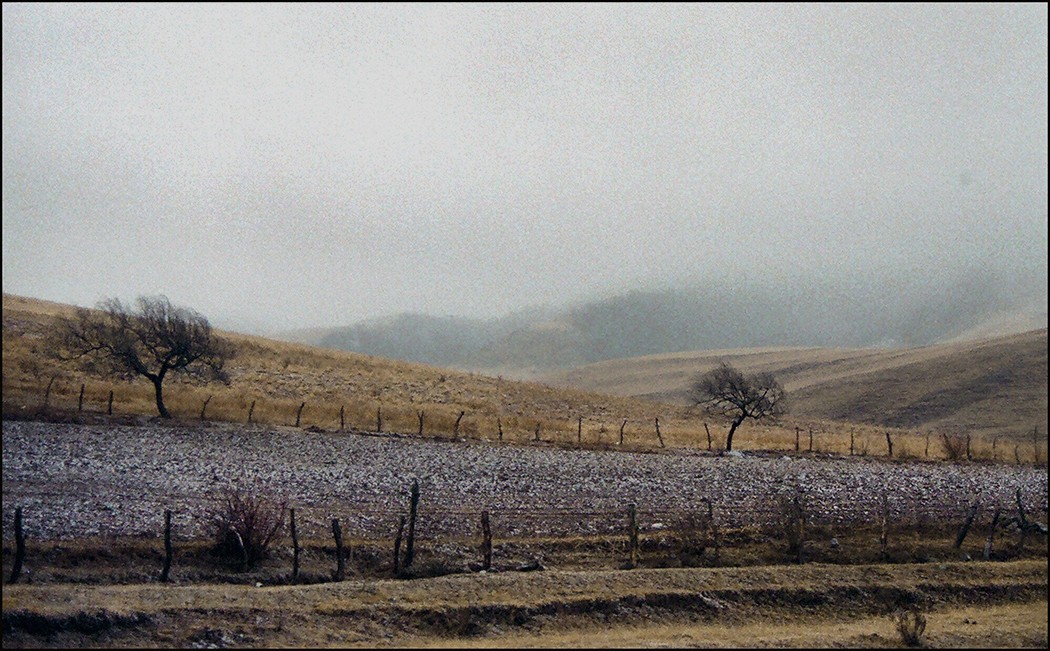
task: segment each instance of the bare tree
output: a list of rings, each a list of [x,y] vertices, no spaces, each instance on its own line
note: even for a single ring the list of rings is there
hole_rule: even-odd
[[[54,341],[53,352],[62,360],[79,360],[87,369],[129,379],[142,375],[154,384],[156,404],[160,417],[171,418],[163,400],[163,382],[169,373],[181,374],[202,382],[212,380],[229,382],[223,366],[234,353],[233,345],[214,335],[207,319],[191,309],[173,306],[165,296],[142,296],[137,299],[134,311],[117,299],[109,299],[100,303],[98,310],[78,309],[74,317],[63,319]]]
[[[775,417],[783,412],[784,389],[770,373],[763,373],[747,376],[728,364],[724,362],[718,367],[695,378],[690,393],[690,397],[694,404],[704,408],[710,413],[718,413],[732,419],[730,429],[726,439],[726,451],[731,451],[733,436],[737,428],[748,418],[757,420],[767,417]]]

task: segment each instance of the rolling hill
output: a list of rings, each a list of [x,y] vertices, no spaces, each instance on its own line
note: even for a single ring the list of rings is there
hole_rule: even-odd
[[[789,396],[791,412],[805,417],[915,429],[949,429],[1020,435],[1037,426],[1045,437],[1048,411],[1047,394],[1048,363],[1047,328],[1018,334],[911,348],[791,348],[732,349],[655,355],[601,362],[542,376],[541,381],[556,386],[686,405],[691,378],[725,361],[746,372],[771,372],[780,380]]]

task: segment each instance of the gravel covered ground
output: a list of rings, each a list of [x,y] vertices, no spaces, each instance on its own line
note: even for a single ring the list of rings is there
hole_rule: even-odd
[[[332,517],[339,517],[350,536],[391,537],[399,514],[407,511],[411,480],[420,480],[420,530],[428,535],[475,536],[480,510],[490,510],[494,535],[579,535],[622,531],[627,504],[637,503],[642,527],[659,529],[684,510],[701,507],[703,497],[713,499],[719,521],[729,526],[761,523],[775,517],[778,497],[800,490],[814,521],[833,523],[875,522],[884,491],[894,520],[961,522],[975,497],[989,511],[997,505],[1013,510],[1015,490],[1020,489],[1026,507],[1036,519],[1046,522],[1047,469],[1004,465],[891,462],[870,458],[791,458],[781,455],[718,456],[682,449],[645,453],[561,449],[543,445],[520,447],[481,441],[438,441],[405,436],[312,432],[293,429],[211,424],[196,427],[87,425],[4,421],[3,426],[3,527],[5,540],[11,540],[14,508],[23,507],[27,535],[38,540],[91,535],[160,536],[164,509],[174,509],[177,537],[202,536],[218,497],[230,486],[260,486],[285,498],[295,507],[303,535],[323,535]]]

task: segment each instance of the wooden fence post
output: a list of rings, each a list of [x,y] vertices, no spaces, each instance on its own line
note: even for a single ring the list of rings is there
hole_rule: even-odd
[[[886,442],[887,440],[888,451],[887,456],[892,458],[893,454],[893,445],[890,432],[888,430],[885,432]]]
[[[796,437],[795,438],[795,451],[798,452],[800,451],[800,428],[796,425],[795,430]]]
[[[44,408],[49,407],[49,399],[52,387],[55,381],[56,376],[52,376],[46,388],[44,400],[43,404]]]
[[[300,549],[297,532],[297,528],[295,514],[295,508],[290,508],[290,530],[293,546],[293,561],[292,574],[291,578],[293,583],[298,581],[300,570]]]
[[[210,394],[205,400],[202,407],[200,414],[200,420],[203,421],[205,420],[205,415],[206,409],[212,397]]]
[[[662,437],[659,425],[659,419],[657,416],[655,419],[655,428],[658,439],[661,447],[665,447],[664,441]]]
[[[253,414],[256,403],[256,402],[257,401],[253,400],[250,406],[248,414],[248,422],[250,425],[253,421]]]
[[[705,421],[704,425],[707,436],[707,450],[712,452],[712,437],[707,423]],[[797,441],[796,442],[796,451],[798,450]]]
[[[619,444],[623,446],[624,438],[624,429],[628,421],[627,419],[624,419],[620,427],[620,435]]]
[[[110,389],[108,399],[107,414],[112,416],[112,408],[113,404],[114,394]]]
[[[459,433],[459,429],[461,420],[466,412],[461,410],[458,415],[454,424],[453,433],[453,437],[458,437]]]
[[[880,543],[881,555],[884,560],[888,558],[888,530],[889,510],[888,495],[884,490],[881,499],[881,522]]]
[[[537,422],[534,432],[534,441],[538,442],[539,440],[540,442],[540,432],[541,426],[539,422]]]
[[[345,430],[345,406],[341,404],[340,409],[340,426],[339,431],[342,432]]]
[[[300,425],[301,414],[306,404],[304,400],[301,404],[297,410],[295,423],[295,427],[299,427]]]
[[[1033,441],[1034,457],[1035,465],[1040,465],[1040,454],[1038,438],[1038,425],[1033,428]]]
[[[422,437],[424,429],[424,424],[425,412],[421,410],[417,411],[418,425],[418,435]]]
[[[813,451],[813,431],[811,427],[809,430],[809,448],[808,450],[811,454]]]
[[[500,417],[497,418],[498,435],[498,439],[501,443],[503,440],[503,431]]]
[[[1026,539],[1029,528],[1029,524],[1024,509],[1021,496],[1021,489],[1017,488],[1015,495],[1018,514],[1019,539],[1017,549],[1017,553],[1019,556],[1023,553]]]
[[[985,545],[983,555],[984,560],[990,560],[993,542],[993,537],[1001,515],[1001,509],[998,505],[994,512],[992,522]]]
[[[638,562],[638,530],[636,508],[636,504],[629,504],[628,516],[629,550],[630,550],[629,569],[637,568]]]
[[[162,571],[160,577],[160,582],[168,582],[173,555],[173,548],[171,538],[171,530],[172,510],[165,510],[164,517],[165,522],[164,527],[164,537],[165,559]]]
[[[336,545],[337,564],[334,576],[334,581],[342,581],[345,577],[345,566],[342,535],[339,518],[332,518],[332,530]]]
[[[972,462],[973,458],[972,459],[971,444],[971,434],[967,432],[966,439],[966,453],[967,461]]]
[[[15,528],[16,552],[10,577],[8,583],[11,584],[17,583],[22,573],[22,568],[25,556],[25,538],[23,524],[22,507],[16,507],[14,524]]]
[[[82,412],[83,408],[83,403],[85,388],[85,384],[82,383],[80,390],[78,401],[78,412]]]
[[[968,532],[970,529],[977,514],[978,508],[978,502],[975,500],[972,504],[969,514],[959,531],[954,545],[955,549],[960,549]]]
[[[492,540],[489,515],[489,511],[483,510],[481,516],[481,522],[483,538],[481,549],[483,558],[482,561],[482,569],[486,571],[491,570],[492,552]]]
[[[582,416],[578,416],[578,423],[577,442],[579,446],[582,442]]]
[[[930,433],[927,431],[925,438],[925,446],[924,457],[928,459],[929,455]],[[993,447],[994,449],[994,442]]]
[[[850,434],[850,456],[853,456],[855,451],[855,430],[851,427]]]
[[[414,560],[414,554],[415,532],[418,506],[420,495],[418,480],[414,478],[411,490],[410,501],[409,525],[405,556],[403,568],[407,570],[412,564]]]

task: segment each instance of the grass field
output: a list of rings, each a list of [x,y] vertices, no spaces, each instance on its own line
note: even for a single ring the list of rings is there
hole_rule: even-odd
[[[1012,363],[1018,370],[1015,382],[978,396],[944,384],[932,370],[970,365],[975,344],[959,349],[884,352],[777,349],[772,351],[717,351],[705,354],[660,356],[584,367],[573,375],[541,382],[522,382],[229,333],[224,333],[237,345],[238,355],[230,364],[231,385],[194,386],[169,379],[165,389],[168,408],[178,419],[198,420],[207,400],[206,419],[267,424],[321,428],[418,432],[422,413],[424,435],[489,439],[526,443],[538,437],[545,441],[601,447],[620,444],[621,426],[624,444],[632,448],[659,447],[656,418],[664,445],[707,449],[709,432],[714,450],[723,445],[727,424],[688,407],[674,391],[692,373],[727,358],[745,370],[779,370],[793,410],[779,422],[746,422],[734,442],[739,450],[801,451],[882,456],[888,453],[886,434],[892,435],[895,458],[945,458],[942,434],[971,434],[970,458],[1011,463],[1046,463],[1046,330],[1015,338],[985,342],[986,360],[1032,358],[1031,364]],[[3,413],[5,418],[82,417],[108,412],[111,391],[115,416],[149,417],[156,414],[151,385],[145,380],[125,382],[88,374],[47,358],[44,337],[59,316],[73,312],[68,306],[4,294],[3,302]],[[868,422],[864,412],[875,404],[896,404],[891,387],[913,387],[958,403],[952,414],[979,412],[994,421],[907,427]],[[879,376],[878,391],[858,379]],[[664,397],[658,403],[632,394]],[[555,387],[570,383],[586,389]]]

